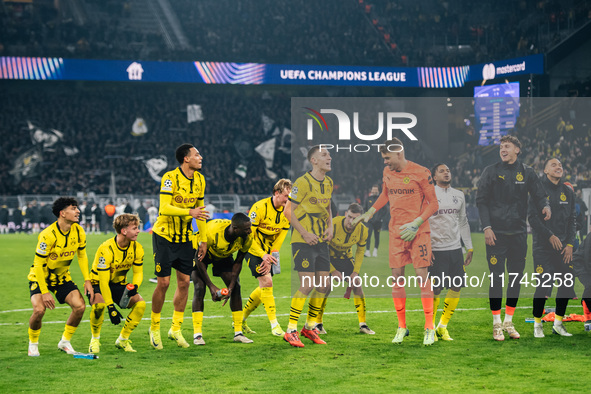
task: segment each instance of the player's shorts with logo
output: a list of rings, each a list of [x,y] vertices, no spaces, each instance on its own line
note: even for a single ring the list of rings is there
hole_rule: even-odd
[[[331,259],[330,263],[331,263],[334,268],[338,271],[342,273],[346,276],[350,276],[353,272],[354,268],[354,263],[353,259],[346,257],[345,258],[339,259]]]
[[[263,261],[261,257],[255,256],[248,252],[245,256],[245,260],[247,263],[251,271],[252,276],[256,278],[263,276],[259,272],[260,266],[262,262]],[[269,273],[273,276],[273,272],[270,269]]]
[[[294,264],[294,270],[300,272],[315,272],[324,271],[328,272],[330,269],[330,261],[329,248],[327,243],[323,242],[315,245],[310,245],[306,243],[294,243],[291,245],[292,249],[292,257]]]
[[[194,251],[193,246],[191,241],[180,243],[172,243],[155,233],[153,233],[152,241],[153,245],[154,260],[155,266],[155,275],[159,277],[167,277],[171,275],[171,269],[173,268],[182,273],[188,275],[190,275],[193,269],[194,261],[193,263]]]
[[[71,281],[67,281],[63,283],[55,286],[48,286],[49,291],[55,295],[57,300],[60,304],[64,304],[67,296],[73,291],[77,291],[79,290],[75,283]],[[29,281],[29,288],[31,297],[36,294],[41,294],[38,283],[37,282]]]
[[[220,277],[222,273],[227,272],[232,272],[233,268],[235,262],[233,256],[229,256],[224,258],[219,259],[208,252],[202,261],[207,266],[211,264],[212,266],[212,272],[214,277]]]
[[[400,234],[399,225],[394,229],[390,228],[389,243],[389,262],[390,268],[401,268],[411,263],[414,268],[421,268],[430,266],[432,253],[431,248],[430,232],[419,232],[416,236],[414,240],[410,242],[404,241],[400,238]]]
[[[433,257],[433,265],[429,266],[429,274],[431,278],[436,277],[440,278],[435,280],[434,285],[441,284],[436,287],[439,288],[457,288],[466,287],[464,280],[464,273],[465,275],[463,254],[461,248],[457,249],[444,251],[432,251]]]
[[[534,268],[534,273],[538,273],[537,277],[540,281],[534,296],[535,298],[550,297],[553,289],[560,281],[561,286],[556,286],[558,289],[557,298],[575,298],[576,296],[574,289],[575,278],[573,268],[572,261],[568,264],[564,264],[563,258],[564,256],[561,252],[550,248],[544,248],[534,247],[532,252]],[[553,278],[560,278],[560,280],[555,282]],[[566,286],[565,283],[572,284],[571,286]],[[573,280],[564,280],[568,278]]]
[[[112,295],[112,298],[115,304],[119,305],[120,301],[123,296],[127,283],[123,284],[119,283],[109,283],[109,287]],[[98,284],[93,284],[93,289],[95,294],[102,294],[100,289],[100,285]],[[90,302],[90,297],[88,297],[88,298]]]

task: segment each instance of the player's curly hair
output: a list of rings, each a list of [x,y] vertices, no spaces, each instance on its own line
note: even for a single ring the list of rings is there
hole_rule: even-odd
[[[127,227],[132,224],[137,224],[139,227],[140,221],[140,220],[138,216],[134,214],[125,213],[118,216],[114,219],[113,224],[113,228],[116,230],[117,234],[120,234],[122,229]]]
[[[75,198],[69,197],[60,197],[53,203],[52,207],[52,211],[55,216],[59,218],[60,214],[60,212],[70,206],[78,206],[78,202]]]

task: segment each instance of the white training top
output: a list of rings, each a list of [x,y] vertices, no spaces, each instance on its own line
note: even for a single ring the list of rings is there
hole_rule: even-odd
[[[465,197],[463,192],[452,187],[446,188],[442,188],[436,185],[435,190],[439,205],[439,209],[429,218],[431,233],[432,250],[437,251],[442,251],[453,250],[461,248],[461,239],[468,250],[473,248],[470,233],[470,229],[466,214],[465,201]]]

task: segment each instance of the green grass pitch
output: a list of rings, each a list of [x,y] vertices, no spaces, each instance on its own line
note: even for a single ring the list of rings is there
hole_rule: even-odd
[[[463,297],[448,327],[454,342],[437,342],[429,348],[422,347],[424,318],[419,298],[408,298],[407,319],[410,335],[399,347],[391,343],[397,322],[391,297],[367,297],[367,323],[377,334],[373,336],[360,335],[353,301],[338,297],[329,299],[325,320],[327,346],[314,345],[306,339],[304,349],[292,348],[280,338],[271,335],[268,321],[262,306],[248,319],[249,326],[258,332],[250,336],[255,342],[249,345],[234,343],[229,306],[206,301],[203,329],[206,345],[181,349],[164,337],[170,325],[172,313],[173,277],[162,315],[163,351],[150,348],[148,337],[150,303],[154,285],[148,281],[153,272],[151,236],[142,232],[139,239],[146,250],[144,283],[139,291],[149,304],[144,319],[131,336],[136,353],[126,353],[113,346],[121,326],[112,326],[107,317],[103,326],[100,358],[96,360],[76,359],[58,351],[57,346],[70,308],[61,306],[45,315],[40,341],[40,358],[27,357],[27,330],[31,309],[26,277],[33,259],[36,235],[1,235],[3,276],[0,280],[0,365],[1,371],[0,392],[104,392],[108,390],[122,390],[139,392],[258,391],[388,392],[396,390],[437,392],[490,390],[503,392],[564,391],[581,391],[586,387],[586,371],[591,360],[591,334],[585,332],[581,322],[564,323],[574,337],[566,338],[552,335],[550,324],[546,324],[544,339],[533,339],[533,325],[524,321],[531,316],[532,290],[524,286],[514,321],[521,340],[492,341],[492,321],[484,289],[471,289],[475,297]],[[287,325],[290,302],[289,244],[287,239],[282,249],[283,273],[274,278],[278,318],[284,330]],[[475,257],[467,272],[475,275],[486,271],[483,234],[473,234]],[[90,338],[88,309],[72,341],[75,350],[87,351]],[[383,232],[379,258],[366,258],[364,264],[370,271],[378,266],[386,267],[387,232]],[[244,299],[258,285],[245,266],[241,277]],[[91,261],[99,244],[112,235],[88,235],[88,254]],[[189,298],[182,330],[186,339],[192,338],[191,307]],[[583,314],[579,301],[571,301],[567,313]],[[81,287],[82,279],[75,261],[71,268],[75,282]],[[532,270],[531,249],[527,264],[528,270]],[[300,327],[306,319],[301,316]]]

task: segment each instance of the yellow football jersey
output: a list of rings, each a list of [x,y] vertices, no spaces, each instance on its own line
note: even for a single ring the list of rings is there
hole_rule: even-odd
[[[284,208],[276,209],[273,204],[273,197],[270,197],[257,201],[252,207],[249,214],[253,229],[254,240],[249,251],[252,255],[260,257],[266,254],[270,254],[272,250],[280,250],[282,244],[287,234],[290,224],[284,214]]]
[[[188,178],[178,166],[175,170],[165,173],[161,181],[159,215],[153,227],[153,232],[173,243],[180,243],[192,241],[193,235],[192,218],[189,214],[189,210],[196,207],[204,205],[205,178],[196,170],[192,179]]]
[[[207,225],[207,239],[208,253],[215,259],[222,259],[231,256],[234,252],[239,251],[246,253],[250,249],[253,242],[253,233],[249,234],[245,239],[239,237],[230,244],[225,238],[224,233],[226,228],[231,224],[231,220],[227,219],[216,219],[208,222]]]
[[[359,269],[363,260],[365,248],[368,236],[368,228],[364,225],[360,223],[349,233],[345,228],[344,224],[345,216],[340,216],[333,218],[334,238],[330,241],[329,246],[330,256],[331,260],[336,259],[353,259],[353,253],[352,251],[353,245],[357,245],[355,257],[355,272],[359,273]]]
[[[317,180],[308,172],[296,180],[290,192],[289,199],[294,206],[293,213],[301,223],[305,230],[320,237],[319,242],[324,242],[321,237],[327,229],[331,206],[331,199],[333,188],[333,182],[331,178],[327,176],[321,181]],[[305,242],[298,230],[292,232],[291,243],[301,243]]]
[[[77,223],[72,224],[69,233],[63,233],[59,227],[57,221],[39,233],[34,262],[30,270],[28,277],[30,281],[37,282],[42,293],[48,292],[47,286],[56,286],[71,280],[69,268],[74,256],[77,255],[79,264],[85,280],[89,280],[88,269],[88,260],[86,252],[86,235],[83,228]],[[42,274],[42,278],[37,277]]]
[[[100,284],[102,294],[107,305],[113,303],[110,290],[105,294],[104,288],[108,288],[109,283],[114,283],[123,285],[127,284],[127,274],[129,270],[133,268],[133,278],[131,283],[141,287],[143,279],[143,266],[144,250],[140,243],[132,241],[126,249],[121,249],[117,243],[116,236],[106,241],[101,244],[96,253],[92,266],[90,277],[93,285]],[[101,275],[104,271],[107,275]]]

